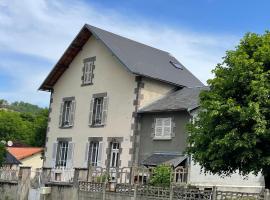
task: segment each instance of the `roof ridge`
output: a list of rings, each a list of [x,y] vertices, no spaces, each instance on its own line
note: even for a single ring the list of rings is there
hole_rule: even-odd
[[[116,35],[114,36],[120,37],[124,39],[128,40],[132,42],[134,42],[147,47],[163,52],[168,54],[169,56],[174,57],[170,52],[154,47],[143,43],[133,39],[128,38],[117,33],[116,33],[109,31],[106,30],[92,25],[86,23],[85,25],[91,29],[91,27],[95,28],[108,33],[111,34]]]

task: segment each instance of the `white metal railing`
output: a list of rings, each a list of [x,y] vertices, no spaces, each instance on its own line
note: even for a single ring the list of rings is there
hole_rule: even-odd
[[[62,167],[58,167],[56,168],[52,168],[51,171],[50,182],[73,182],[74,173],[74,169],[69,169]]]
[[[3,181],[18,181],[18,177],[19,171],[18,169],[0,169],[0,180]]]

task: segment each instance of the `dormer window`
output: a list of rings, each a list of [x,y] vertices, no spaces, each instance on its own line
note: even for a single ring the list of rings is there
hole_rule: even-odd
[[[182,64],[171,61],[170,62],[175,68],[183,70],[183,65]]]
[[[89,85],[93,84],[93,76],[94,78],[93,72],[95,67],[94,63],[96,59],[96,57],[92,57],[84,59],[83,75],[82,78],[82,85]]]

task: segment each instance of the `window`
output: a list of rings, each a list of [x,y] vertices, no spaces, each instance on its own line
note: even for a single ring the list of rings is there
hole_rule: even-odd
[[[118,166],[119,164],[119,148],[120,144],[117,142],[112,142],[111,144],[111,148],[110,163],[110,167],[120,167]]]
[[[96,125],[101,125],[102,123],[102,118],[103,102],[103,98],[101,97],[99,98],[95,98],[94,101],[93,116],[93,124]]]
[[[59,123],[59,127],[72,127],[73,125],[74,120],[75,104],[75,99],[73,98],[64,98],[64,99],[61,105],[60,116]]]
[[[89,162],[90,166],[98,166],[98,162],[99,150],[99,142],[95,141],[91,141],[93,142],[90,142],[89,151]]]
[[[102,159],[103,145],[102,138],[96,137],[98,138],[91,138],[89,142],[86,143],[85,159],[84,163],[85,167],[94,166],[102,166]]]
[[[56,167],[66,167],[67,163],[68,149],[68,145],[69,145],[68,141],[59,141],[58,145],[57,154],[56,163]]]
[[[172,133],[172,119],[170,118],[156,118],[155,120],[154,135],[154,139],[171,139]]]
[[[88,58],[84,59],[83,75],[82,78],[82,85],[87,85],[92,84],[93,76],[94,65],[95,57],[90,57],[92,58]]]
[[[98,94],[93,97],[91,101],[90,108],[89,125],[92,126],[103,126],[106,124],[107,114],[108,101],[108,97],[105,96],[106,93],[103,93],[99,95]],[[99,96],[102,95],[104,96]]]
[[[56,142],[53,143],[52,154],[51,166],[52,168],[56,167],[67,168],[72,168],[73,164],[73,152],[75,145],[75,143],[71,142],[71,138],[58,138]]]

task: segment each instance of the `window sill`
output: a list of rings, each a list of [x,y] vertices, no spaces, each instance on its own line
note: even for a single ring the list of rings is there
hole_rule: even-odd
[[[105,126],[106,125],[88,125],[92,128],[101,128]]]
[[[171,140],[173,138],[171,137],[154,137],[153,140]]]
[[[69,129],[73,127],[74,126],[63,126],[58,128],[62,129]]]
[[[91,83],[82,83],[81,85],[82,87],[85,86],[93,85],[92,81]]]

